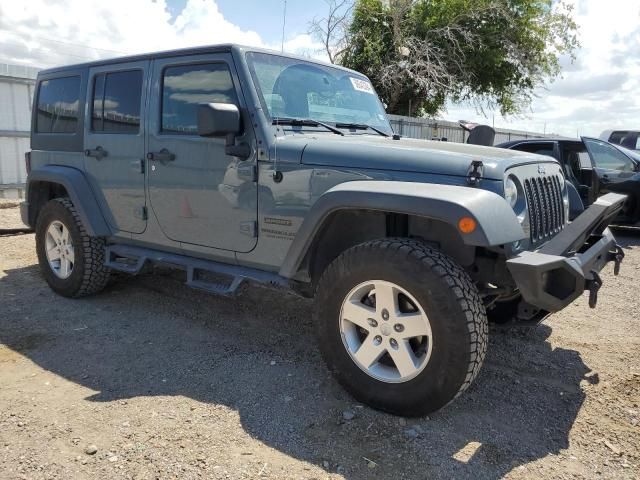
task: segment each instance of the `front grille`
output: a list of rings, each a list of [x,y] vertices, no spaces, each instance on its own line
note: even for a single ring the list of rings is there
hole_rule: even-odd
[[[561,180],[557,174],[548,176],[531,178],[524,180],[524,187],[528,208],[530,223],[530,234],[531,240],[535,243],[554,235],[564,228],[565,222],[565,213],[561,185]]]

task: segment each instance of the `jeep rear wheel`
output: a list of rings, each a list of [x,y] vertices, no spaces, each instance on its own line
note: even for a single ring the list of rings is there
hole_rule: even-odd
[[[106,286],[109,278],[109,270],[104,264],[105,245],[104,240],[89,236],[82,225],[80,218],[69,198],[58,198],[50,201],[43,207],[38,216],[36,227],[36,248],[41,272],[49,285],[56,293],[68,297],[79,297],[98,292]]]
[[[321,352],[327,364],[338,380],[355,398],[376,408],[400,415],[415,416],[427,414],[443,407],[468,387],[479,371],[487,348],[487,321],[485,311],[475,286],[465,271],[448,257],[419,241],[407,239],[385,239],[367,242],[347,250],[331,263],[320,279],[316,296],[315,321]]]

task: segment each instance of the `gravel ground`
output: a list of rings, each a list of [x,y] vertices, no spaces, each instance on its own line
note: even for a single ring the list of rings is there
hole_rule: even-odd
[[[316,349],[310,323],[312,304],[307,300],[252,286],[236,299],[220,298],[184,288],[179,274],[163,270],[136,277],[118,276],[104,292],[88,299],[70,300],[53,295],[37,272],[33,234],[0,238],[0,479],[133,478],[137,479],[246,478],[362,479],[503,478],[640,478],[640,330],[637,287],[640,276],[640,234],[619,234],[628,255],[618,278],[607,267],[597,310],[588,309],[586,297],[529,331],[492,331],[487,362],[472,388],[445,410],[423,419],[405,419],[377,412],[354,402],[329,376]],[[19,221],[15,209],[0,209],[0,228]]]

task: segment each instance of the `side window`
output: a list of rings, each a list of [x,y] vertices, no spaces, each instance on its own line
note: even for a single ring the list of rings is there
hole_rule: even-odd
[[[553,157],[553,143],[525,143],[523,144],[517,145],[514,149],[521,151],[543,155],[551,156]]]
[[[630,171],[634,171],[634,164],[629,158],[616,148],[602,141],[590,139],[584,139],[584,142],[592,157],[596,167],[609,170]]]
[[[138,70],[127,71],[97,74],[94,81],[91,123],[91,130],[95,132],[108,133],[126,133],[135,134],[139,132],[142,83],[142,71]]]
[[[197,108],[199,103],[230,103],[237,104],[237,98],[230,71],[227,65],[223,63],[187,65],[168,67],[163,71],[161,133],[193,135],[197,134]]]
[[[76,133],[78,123],[79,109],[79,102],[80,80],[79,76],[68,77],[51,79],[40,82],[37,98],[37,106],[36,129],[36,133]]]

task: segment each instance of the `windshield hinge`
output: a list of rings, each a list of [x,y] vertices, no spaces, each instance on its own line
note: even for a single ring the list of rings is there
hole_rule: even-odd
[[[479,184],[483,174],[483,162],[480,160],[473,160],[470,165],[467,175],[467,181],[469,184],[474,186]]]

